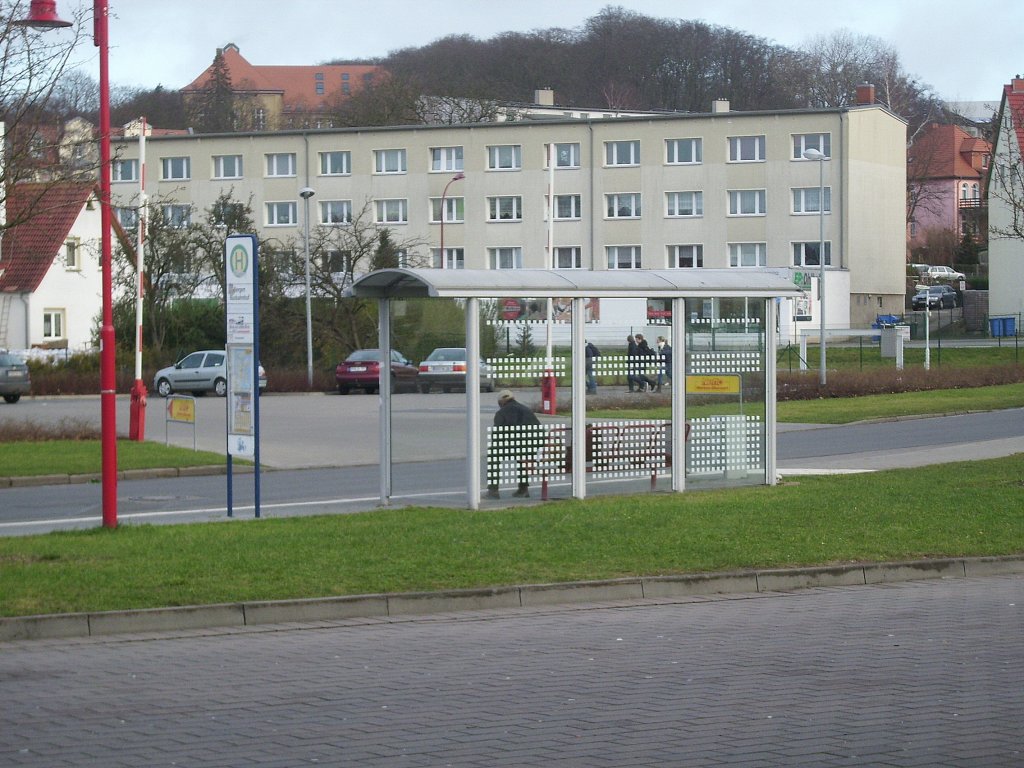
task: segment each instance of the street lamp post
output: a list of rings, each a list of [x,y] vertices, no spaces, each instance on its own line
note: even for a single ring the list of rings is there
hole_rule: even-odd
[[[465,179],[465,173],[459,172],[448,181],[444,188],[441,199],[440,212],[440,251],[441,267],[444,268],[446,264],[444,241],[444,232],[446,213],[445,206],[448,190],[452,183]]]
[[[917,291],[924,291],[925,295],[925,311],[926,315],[925,330],[925,343],[924,370],[930,370],[930,300],[929,285],[919,284],[915,286]]]
[[[101,263],[102,307],[100,337],[100,375],[102,464],[101,473],[102,499],[102,525],[112,529],[117,525],[116,383],[115,341],[112,312],[111,175],[110,111],[110,95],[108,49],[108,0],[93,0],[94,44],[99,50],[100,201],[101,207]],[[57,16],[55,0],[31,0],[28,18],[12,23],[45,30],[72,26],[70,22],[64,21]]]
[[[310,223],[309,213],[310,209],[309,202],[315,191],[309,187],[304,187],[299,190],[299,194],[304,204],[304,244],[305,278],[306,345],[307,359],[307,388],[312,391],[313,381],[312,323],[311,318],[311,287],[310,264]]]
[[[826,155],[817,149],[809,148],[803,152],[802,156],[806,159],[818,162],[819,166],[819,298],[820,324],[820,359],[819,382],[821,386],[825,386],[827,378],[826,371],[826,329],[825,310],[826,306],[825,287],[825,258],[824,217],[825,199],[823,177],[824,162]]]

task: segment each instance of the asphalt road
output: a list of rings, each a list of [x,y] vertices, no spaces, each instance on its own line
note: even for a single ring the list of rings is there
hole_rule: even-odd
[[[328,395],[270,396],[261,400],[263,470],[260,474],[260,515],[265,516],[336,513],[370,510],[379,507],[377,397]],[[1024,408],[999,412],[839,426],[779,425],[778,464],[783,473],[871,470],[1001,456],[1024,451]],[[392,503],[464,507],[465,503],[465,396],[408,394],[394,398],[393,434],[395,438]],[[118,483],[120,523],[226,520],[227,476],[123,480]],[[54,529],[92,527],[101,519],[101,496],[98,484],[69,485],[0,489],[0,535],[20,535]],[[58,422],[61,418],[99,419],[98,398],[29,398],[14,406],[0,407],[0,418]],[[224,452],[224,400],[207,397],[197,401],[197,442],[200,448]],[[240,520],[254,516],[254,476],[237,472],[232,479],[234,516]],[[646,490],[646,480],[588,484],[588,494]],[[147,416],[147,438],[163,441],[162,400],[155,398]],[[192,446],[190,428],[172,423],[167,431],[172,443]],[[564,484],[552,489],[552,497],[568,497],[572,491]],[[127,399],[123,399],[119,426],[127,428]],[[482,406],[488,417],[494,406],[485,395]]]
[[[256,766],[456,766],[471,768],[550,766],[828,767],[851,766],[1002,768],[1024,764],[1024,578],[1010,576],[913,582],[750,595],[500,611],[70,640],[40,640],[5,643],[0,658],[0,764],[7,766]]]

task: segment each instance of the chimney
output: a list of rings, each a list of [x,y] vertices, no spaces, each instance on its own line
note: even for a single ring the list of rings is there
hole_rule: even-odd
[[[869,83],[865,82],[856,87],[856,106],[872,105],[875,103],[875,86]]]
[[[534,103],[541,106],[554,106],[554,93],[552,88],[542,88],[534,90]]]
[[[1011,84],[1013,93],[1024,93],[1024,81],[1018,73],[1013,79]]]
[[[719,113],[726,113],[730,111],[730,103],[728,99],[717,99],[712,102],[712,113],[718,114]]]

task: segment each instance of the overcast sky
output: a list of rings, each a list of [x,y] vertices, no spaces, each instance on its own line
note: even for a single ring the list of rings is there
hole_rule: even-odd
[[[233,41],[253,64],[315,64],[334,59],[375,57],[403,47],[420,46],[450,34],[468,34],[483,40],[505,31],[527,31],[554,27],[575,28],[611,3],[594,0],[369,0],[114,0],[110,0],[110,75],[114,85],[180,88],[196,77],[212,61],[216,48]],[[897,48],[905,71],[929,85],[944,99],[999,102],[1003,85],[1024,69],[1024,0],[996,0],[973,4],[947,0],[679,0],[631,0],[617,4],[651,17],[696,20],[740,30],[788,47],[797,47],[811,37],[843,29],[880,38]],[[91,8],[92,0],[57,0],[58,13],[68,18],[75,7]]]

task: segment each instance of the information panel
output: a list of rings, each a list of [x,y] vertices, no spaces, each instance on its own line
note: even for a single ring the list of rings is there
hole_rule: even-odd
[[[233,456],[253,457],[255,453],[256,431],[256,416],[255,399],[258,395],[257,363],[255,350],[256,326],[255,238],[249,235],[227,237],[225,253],[226,298],[227,382],[227,453]]]

